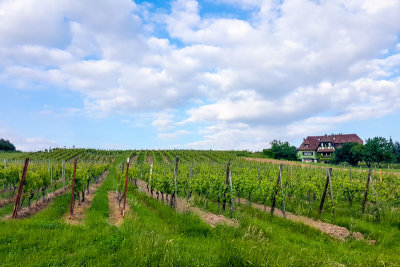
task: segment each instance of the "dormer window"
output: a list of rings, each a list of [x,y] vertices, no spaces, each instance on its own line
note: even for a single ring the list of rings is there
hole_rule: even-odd
[[[305,144],[305,147],[309,147],[309,144]]]

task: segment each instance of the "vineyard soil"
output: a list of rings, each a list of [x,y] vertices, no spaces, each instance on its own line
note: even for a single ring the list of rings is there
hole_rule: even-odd
[[[121,214],[123,204],[121,204],[121,207],[119,206],[118,195],[116,192],[112,191],[113,192],[108,192],[109,210],[109,217],[108,221],[110,225],[119,226],[123,223],[124,219],[122,213]],[[125,214],[127,215],[130,211],[130,206],[127,202],[125,209]]]
[[[43,197],[38,201],[32,201],[31,207],[24,207],[19,210],[17,216],[17,218],[25,218],[33,215],[48,207],[48,206],[51,202],[53,200],[59,196],[65,194],[70,187],[71,186],[65,186],[61,188],[60,188],[44,197]],[[7,215],[6,217],[5,215],[5,219],[10,220],[11,218],[12,220],[11,215]]]
[[[185,212],[189,211],[192,212],[197,215],[205,222],[210,225],[210,226],[215,227],[219,224],[224,224],[235,227],[238,227],[238,222],[235,220],[224,217],[226,216],[214,214],[213,213],[204,211],[197,207],[193,207],[186,199],[182,198],[177,198],[177,211],[181,212]],[[151,192],[147,190],[147,184],[144,182],[138,179],[137,183],[143,193],[144,192],[147,196],[152,197],[154,197],[154,195],[152,196]],[[169,199],[172,196],[168,195]]]
[[[91,207],[94,198],[96,193],[97,189],[100,188],[106,178],[108,174],[108,170],[107,172],[103,174],[100,180],[96,183],[91,184],[90,187],[89,194],[85,194],[85,201],[78,204],[78,201],[75,202],[75,206],[73,210],[73,215],[71,216],[69,215],[69,211],[65,216],[65,220],[67,223],[75,225],[82,224],[85,218],[85,213],[87,209]]]

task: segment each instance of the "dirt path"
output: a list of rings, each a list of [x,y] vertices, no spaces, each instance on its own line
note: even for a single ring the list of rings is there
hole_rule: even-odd
[[[27,207],[23,207],[17,214],[17,218],[26,218],[31,216],[46,208],[50,204],[52,200],[68,191],[68,190],[70,186],[68,185],[58,189],[54,192],[47,195],[46,197],[39,199],[39,201],[32,201],[31,208]],[[7,215],[3,218],[7,220],[12,218],[12,215]],[[13,200],[15,201],[16,196]]]
[[[215,227],[219,224],[225,224],[231,226],[237,227],[239,223],[235,220],[224,217],[226,216],[221,215],[217,215],[215,214],[210,212],[206,212],[197,207],[193,207],[186,199],[182,198],[178,198],[177,201],[177,211],[181,212],[190,211],[194,213],[200,217],[203,221],[210,225],[210,226]],[[152,196],[151,192],[147,190],[147,185],[144,181],[138,180],[137,179],[137,183],[138,187],[140,187],[142,192],[143,192],[150,197],[154,197],[156,196]],[[171,197],[170,195],[169,198]]]
[[[5,199],[1,199],[0,202],[0,208],[1,208],[11,203],[15,203],[17,195],[18,194],[14,194],[14,196],[10,198]]]
[[[120,226],[123,222],[124,219],[122,214],[122,210],[123,200],[121,204],[121,208],[119,207],[118,198],[118,194],[115,192],[108,192],[109,208],[109,217],[108,221],[110,225]],[[126,203],[125,211],[125,215],[130,212],[130,207],[128,203]]]
[[[152,163],[153,161],[152,160],[152,156],[150,155],[148,155],[146,161],[148,163]]]
[[[19,186],[15,189],[14,194],[15,195],[10,198],[0,199],[0,208],[7,205],[11,203],[15,203],[19,188]],[[59,185],[61,183],[65,182],[64,181],[63,179],[60,179],[54,182],[56,183],[54,184]],[[12,190],[12,188],[7,188],[9,189],[2,190],[5,192],[0,192],[0,194],[5,193],[11,192]]]
[[[85,201],[83,202],[79,205],[77,200],[75,206],[73,210],[73,215],[69,217],[69,212],[65,215],[64,216],[65,221],[70,224],[77,225],[82,224],[84,220],[86,212],[85,212],[91,205],[93,201],[95,194],[97,190],[103,183],[108,174],[108,170],[106,172],[102,174],[102,176],[98,182],[91,185],[90,186],[90,192],[89,194],[85,194]]]
[[[325,166],[327,167],[322,166],[318,166],[312,165],[305,163],[292,161],[280,160],[273,159],[259,158],[250,158],[246,157],[248,158],[244,158],[245,160],[259,162],[266,162],[276,164],[281,164],[293,166],[300,166],[309,168],[311,167],[316,169],[325,168],[331,168],[334,170],[347,170],[350,168],[341,168],[330,166]],[[361,169],[354,167],[351,168],[352,171],[363,172],[368,173],[368,169]],[[382,169],[382,173],[390,174],[394,174],[395,175],[400,176],[400,172],[393,172]],[[375,169],[372,171],[376,173],[380,170],[378,168],[375,172]]]
[[[356,239],[363,240],[364,238],[363,234],[356,232],[350,232],[347,228],[332,224],[314,220],[311,218],[303,216],[293,214],[289,212],[286,212],[286,219],[293,221],[302,223],[316,229],[329,235],[337,239],[344,241],[348,237],[352,236]],[[265,206],[255,203],[251,203],[251,206],[257,209],[270,213],[271,211],[271,207]],[[281,210],[275,208],[274,215],[280,217],[284,217]],[[377,241],[373,240],[368,240],[367,243],[373,244]],[[240,198],[242,203],[247,203],[249,202],[245,199]]]

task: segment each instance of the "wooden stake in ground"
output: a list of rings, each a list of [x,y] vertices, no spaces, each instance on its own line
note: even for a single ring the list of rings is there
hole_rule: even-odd
[[[231,206],[231,210],[233,216],[234,214],[234,201],[233,196],[232,181],[232,177],[230,167],[229,169],[229,178],[230,190]]]
[[[329,171],[327,173],[327,177],[326,182],[324,188],[323,194],[322,196],[320,205],[318,214],[321,215],[324,204],[325,199],[327,191],[328,186],[330,182],[330,176],[332,169],[333,168],[329,168]]]
[[[25,161],[25,163],[22,175],[20,182],[18,193],[15,204],[12,216],[12,218],[16,218],[21,196],[22,195],[22,191],[25,179],[28,166],[29,162],[29,158],[26,158]]]
[[[280,164],[279,167],[279,172],[275,187],[273,193],[272,200],[271,215],[273,215],[276,204],[276,196],[278,192],[278,189],[280,185],[281,176],[282,164]]]
[[[72,216],[73,212],[73,205],[74,191],[74,187],[76,174],[77,160],[75,157],[74,164],[73,178],[72,182],[71,193],[70,210],[69,215]]]
[[[177,179],[178,165],[179,159],[177,156],[175,159],[174,177],[174,206],[175,212],[177,209],[177,202],[176,200],[177,196],[176,198],[177,190]]]
[[[188,200],[191,196],[191,181],[192,175],[193,161],[192,161],[189,171],[189,175],[188,186],[187,198]]]
[[[329,180],[330,190],[330,194],[332,206],[332,212],[334,218],[335,216],[334,201],[333,190],[332,186],[332,182],[331,175],[332,177],[331,168],[329,171]]]
[[[129,172],[128,174],[129,168],[129,156],[127,159],[126,177],[125,187],[124,196],[124,202],[122,214],[124,219],[125,214],[126,202],[127,189],[128,183],[128,176]]]
[[[281,168],[281,166],[279,170],[280,174],[279,176],[281,177],[280,179],[280,183],[282,198],[282,209],[283,217],[286,219],[285,203],[284,200],[284,193],[282,181]]]
[[[226,170],[226,177],[224,191],[224,198],[223,203],[222,210],[225,211],[226,201],[226,191],[229,184],[229,180],[230,166],[230,160],[228,160],[228,162]]]
[[[371,178],[371,174],[372,170],[370,167],[369,170],[366,186],[366,187],[363,200],[362,205],[362,213],[366,212],[365,211],[365,205],[367,201],[368,191]]]

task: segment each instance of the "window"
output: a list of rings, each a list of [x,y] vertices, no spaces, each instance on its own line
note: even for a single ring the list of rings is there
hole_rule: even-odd
[[[303,152],[303,156],[312,156],[313,154],[313,152]]]
[[[309,144],[305,144],[305,147],[309,147]]]

